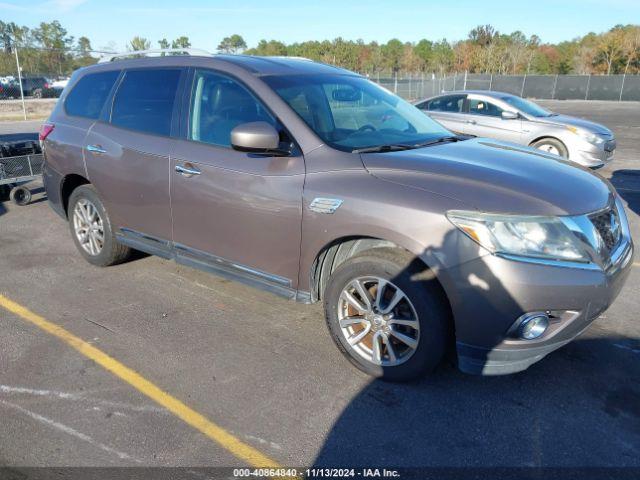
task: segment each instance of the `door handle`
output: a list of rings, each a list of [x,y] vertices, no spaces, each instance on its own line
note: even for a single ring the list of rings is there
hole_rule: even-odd
[[[86,147],[87,151],[98,154],[102,154],[106,153],[106,150],[104,149],[99,145],[89,145]]]
[[[175,171],[185,177],[189,178],[195,175],[200,175],[201,171],[199,170],[191,164],[188,163],[183,166],[181,165],[176,165],[175,167]]]
[[[466,123],[474,125],[475,125],[478,123],[474,120],[467,120]]]

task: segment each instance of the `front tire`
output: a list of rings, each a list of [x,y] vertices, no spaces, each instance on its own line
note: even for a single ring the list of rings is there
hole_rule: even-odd
[[[104,267],[120,263],[126,260],[130,255],[131,249],[119,243],[113,232],[110,220],[105,208],[96,191],[91,185],[82,185],[74,190],[70,196],[68,208],[68,217],[71,234],[75,244],[82,256],[91,264]]]
[[[560,156],[564,158],[568,158],[568,151],[565,145],[559,140],[554,138],[549,137],[547,138],[543,138],[531,144],[532,147],[540,150]]]
[[[441,361],[445,353],[450,316],[442,291],[432,274],[420,261],[397,249],[377,248],[365,252],[344,262],[331,274],[324,295],[324,305],[327,324],[333,339],[340,350],[356,367],[369,375],[391,381],[406,381],[418,378],[434,369]]]

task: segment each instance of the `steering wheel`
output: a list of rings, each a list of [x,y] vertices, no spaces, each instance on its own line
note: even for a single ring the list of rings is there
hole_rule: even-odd
[[[357,132],[372,131],[377,131],[377,130],[373,125],[369,124],[366,124],[357,129]]]

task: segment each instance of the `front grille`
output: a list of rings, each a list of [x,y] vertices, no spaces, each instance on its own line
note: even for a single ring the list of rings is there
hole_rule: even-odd
[[[609,208],[591,215],[589,217],[600,237],[602,249],[607,255],[611,253],[619,243],[621,238],[621,228],[619,215],[615,206]]]

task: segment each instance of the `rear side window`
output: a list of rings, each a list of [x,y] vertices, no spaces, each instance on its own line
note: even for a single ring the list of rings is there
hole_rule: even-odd
[[[172,115],[181,71],[177,69],[146,69],[126,71],[125,75],[117,90],[113,104],[111,119],[112,124],[121,127],[146,133],[166,136],[170,135]]]
[[[93,119],[97,119],[110,92],[115,82],[119,75],[120,71],[109,71],[100,73],[88,74],[81,78],[68,95],[65,102],[65,110],[68,115],[78,116]]]
[[[450,95],[437,98],[430,101],[426,103],[427,110],[432,111],[437,111],[458,113],[462,111],[463,104],[465,96],[463,95]]]

